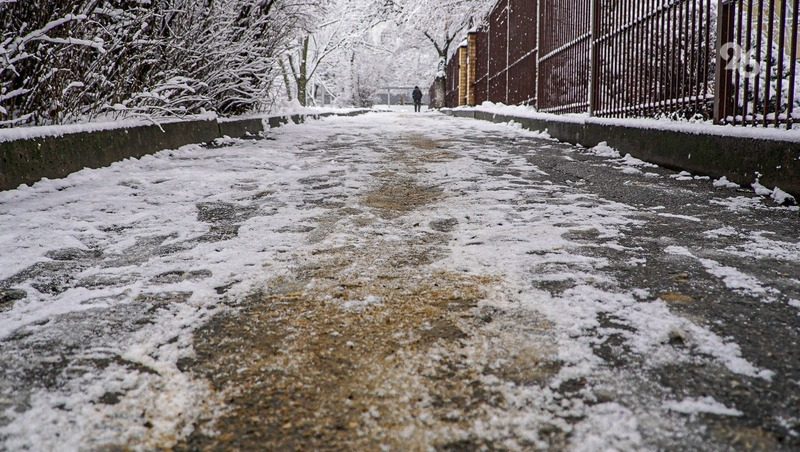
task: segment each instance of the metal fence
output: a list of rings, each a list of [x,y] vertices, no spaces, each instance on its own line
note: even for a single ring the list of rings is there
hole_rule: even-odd
[[[733,124],[772,126],[786,125],[791,128],[800,118],[800,101],[797,97],[800,87],[797,82],[798,60],[798,0],[737,0],[724,2],[718,13],[718,31],[724,43],[720,48],[716,78],[718,82],[719,101],[716,105],[716,115]]]
[[[714,68],[716,64],[716,15],[718,0],[650,0],[642,3],[635,1],[622,6],[628,14],[616,14],[600,20],[596,27],[598,39],[593,49],[593,56],[598,62],[596,98],[592,100],[593,114],[613,117],[670,115],[687,118],[697,117],[712,118],[715,93]]]
[[[538,108],[543,112],[564,113],[585,112],[589,106],[588,87],[590,64],[589,58],[591,43],[591,0],[540,0],[538,7],[541,27],[538,41],[540,52],[538,63]]]
[[[791,128],[800,116],[800,87],[796,75],[798,71],[798,13],[800,0],[499,0],[477,33],[474,89],[476,104],[486,100],[511,104],[529,104],[544,112],[561,113],[585,113],[605,117],[650,117],[665,116],[712,119],[717,123]]]
[[[491,11],[485,26],[478,31],[476,67],[477,78],[474,89],[477,104],[490,99],[510,103],[531,103],[535,101],[536,85],[536,74],[530,72],[536,70],[537,50],[537,33],[536,2],[528,0],[500,0]]]

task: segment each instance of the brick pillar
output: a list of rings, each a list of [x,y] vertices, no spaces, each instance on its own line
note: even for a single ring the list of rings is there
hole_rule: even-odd
[[[459,80],[457,106],[461,106],[466,104],[467,90],[467,72],[468,68],[467,53],[467,48],[463,46],[458,48],[458,57],[459,67],[458,74]]]
[[[478,36],[476,32],[472,32],[468,34],[467,47],[467,59],[468,63],[467,68],[467,75],[466,84],[467,90],[466,101],[466,105],[473,106],[476,104],[475,88],[475,84],[477,80],[477,42]]]

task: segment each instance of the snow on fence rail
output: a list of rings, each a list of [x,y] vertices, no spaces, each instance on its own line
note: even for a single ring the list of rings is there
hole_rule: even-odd
[[[484,101],[532,105],[541,111],[555,113],[588,113],[593,116],[614,118],[667,116],[710,119],[723,124],[792,128],[800,117],[800,84],[798,80],[798,14],[800,0],[498,0],[482,26],[473,32],[448,63],[447,106],[474,105]]]

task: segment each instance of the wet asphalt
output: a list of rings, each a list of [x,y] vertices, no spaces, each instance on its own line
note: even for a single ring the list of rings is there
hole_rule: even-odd
[[[549,175],[549,181],[642,210],[641,223],[617,240],[622,248],[595,247],[600,239],[591,235],[575,237],[588,245],[578,252],[609,259],[605,271],[613,274],[623,289],[649,288],[650,294],[662,296],[671,310],[738,344],[744,359],[775,374],[770,380],[738,376],[707,362],[642,369],[635,354],[627,352],[624,342],[612,339],[597,346],[594,353],[632,377],[631,388],[656,384],[672,393],[676,399],[710,396],[728,406],[736,406],[744,415],[720,418],[701,414],[699,422],[720,443],[737,450],[800,450],[800,309],[789,304],[791,300],[800,300],[800,261],[748,252],[751,237],[765,237],[772,241],[800,245],[800,216],[797,210],[775,206],[772,201],[755,196],[750,189],[714,188],[708,179],[676,180],[674,171],[662,168],[644,168],[659,178],[625,173],[618,162],[588,154],[570,145],[529,138],[519,138],[503,143],[491,138],[486,144],[507,147],[509,152],[523,157]],[[0,342],[0,393],[0,410],[22,408],[36,389],[55,389],[77,374],[100,370],[113,363],[143,372],[148,370],[115,357],[82,356],[82,350],[98,348],[123,332],[134,332],[170,303],[179,303],[186,293],[157,294],[141,302],[64,315],[18,330]],[[0,283],[0,313],[26,294],[17,288],[25,282],[43,293],[57,294],[73,286],[99,287],[109,282],[80,280],[76,275],[91,265],[128,266],[147,261],[148,256],[175,252],[162,244],[169,237],[152,237],[117,255],[75,249],[53,250],[49,262],[34,265]],[[171,247],[190,247],[197,241],[222,241],[237,234],[238,224],[257,213],[228,204],[197,204],[198,218],[211,224],[209,234]],[[709,259],[753,277],[770,290],[770,299],[727,287],[721,279],[709,273],[698,259],[663,252],[669,246],[686,247],[696,258]],[[161,275],[166,280],[204,278],[202,273]],[[726,227],[737,230],[732,235],[709,235],[705,232]],[[749,208],[730,208],[732,198],[748,199]],[[569,288],[543,283],[541,288],[555,293]],[[646,261],[634,267],[627,262],[644,254]],[[610,328],[617,327],[612,317],[602,320]],[[114,393],[99,402],[114,404]],[[675,347],[682,347],[682,338],[674,337]],[[502,176],[504,168],[498,168],[496,176]],[[576,388],[562,388],[567,393]]]
[[[630,231],[618,241],[627,250],[615,251],[604,248],[586,247],[585,254],[607,257],[611,265],[603,270],[613,272],[623,289],[648,288],[652,295],[663,295],[671,310],[738,344],[744,358],[758,367],[773,370],[775,374],[771,381],[738,376],[715,366],[682,364],[643,371],[622,345],[614,347],[613,340],[594,351],[617,367],[630,369],[641,380],[628,382],[634,387],[654,382],[666,388],[678,399],[710,396],[728,406],[735,406],[744,413],[739,417],[700,416],[708,429],[715,432],[714,438],[734,450],[800,450],[800,310],[788,302],[800,299],[800,261],[757,256],[730,255],[726,250],[747,246],[746,237],[755,234],[789,244],[800,245],[800,217],[796,209],[777,206],[771,200],[755,196],[751,188],[715,188],[708,179],[677,180],[675,170],[649,167],[641,171],[659,174],[659,178],[625,174],[618,163],[579,151],[569,144],[548,144],[527,159],[549,174],[553,183],[576,186],[599,197],[656,213],[640,217],[646,222]],[[775,289],[773,302],[729,288],[694,259],[663,253],[667,246],[686,247],[697,257],[710,259],[754,277],[764,286]],[[710,237],[702,233],[724,227],[735,228],[737,235]],[[749,199],[749,208],[726,208],[732,197]],[[646,262],[637,266],[626,265],[627,260],[645,255]],[[587,246],[596,243],[596,238],[587,237]],[[702,221],[687,220],[676,216],[692,217]],[[681,347],[681,338],[675,338],[676,346]],[[516,154],[527,155],[522,148]],[[610,326],[614,319],[606,319]]]

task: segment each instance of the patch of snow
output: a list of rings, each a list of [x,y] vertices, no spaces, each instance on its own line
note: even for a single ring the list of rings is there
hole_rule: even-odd
[[[700,222],[704,221],[699,218],[691,216],[675,214],[663,213],[659,213],[656,215],[663,217],[679,219],[681,219],[694,222]]]
[[[732,211],[737,212],[745,211],[764,207],[764,206],[760,199],[751,197],[741,196],[727,198],[722,200],[718,199],[712,199],[709,203],[722,206]]]
[[[642,440],[637,419],[631,410],[617,403],[603,403],[591,407],[587,413],[587,418],[575,427],[573,443],[574,447],[570,449],[579,452],[593,452],[601,450],[638,450],[642,448]]]
[[[627,261],[628,266],[637,266],[644,265],[648,262],[646,258],[632,258]]]
[[[757,279],[751,276],[747,275],[732,267],[725,266],[713,260],[698,257],[691,253],[687,248],[679,246],[668,246],[664,251],[669,254],[678,255],[692,258],[700,262],[707,272],[721,279],[727,288],[731,289],[739,293],[762,299],[765,302],[771,302],[775,299],[766,296],[775,292],[775,290],[763,287]]]
[[[642,174],[642,171],[636,168],[632,167],[623,167],[619,168],[623,174],[627,174],[631,175],[638,174]]]
[[[703,232],[704,235],[710,238],[729,237],[739,235],[736,229],[732,227],[727,226],[720,228]]]
[[[762,259],[766,258],[771,259],[782,260],[788,262],[800,262],[800,243],[776,240],[765,237],[765,232],[752,232],[746,238],[746,242],[739,244],[730,246],[725,249],[726,252],[747,259]]]
[[[86,450],[89,443],[100,449],[126,442],[136,442],[142,450],[159,449],[174,442],[176,437],[185,437],[195,429],[190,420],[209,414],[213,404],[220,402],[206,382],[196,380],[176,369],[160,369],[159,374],[133,373],[127,368],[114,364],[105,369],[103,379],[89,373],[69,382],[68,387],[56,392],[41,390],[31,395],[27,410],[13,415],[14,421],[0,429],[0,438],[5,437],[4,449],[13,450]],[[111,405],[96,402],[106,393],[125,393],[117,404]],[[83,434],[92,434],[90,439]]]
[[[621,162],[627,165],[634,166],[654,168],[658,168],[658,165],[653,164],[634,157],[628,153],[621,160]]]
[[[675,401],[671,401],[664,404],[664,408],[672,411],[690,415],[701,414],[711,414],[723,416],[741,416],[743,413],[737,409],[729,408],[711,397],[702,397],[700,398],[688,398],[679,402]]]
[[[384,303],[381,297],[370,295],[361,300],[349,300],[342,303],[342,307],[347,310],[358,311],[358,312],[363,311],[368,308],[377,305]]]
[[[764,198],[754,197],[739,196],[722,199],[713,199],[709,202],[712,204],[723,206],[732,211],[737,212],[741,212],[751,210],[761,210],[772,209],[785,210],[793,212],[800,212],[800,206],[796,205],[788,206],[772,205],[768,205],[761,201]]]

